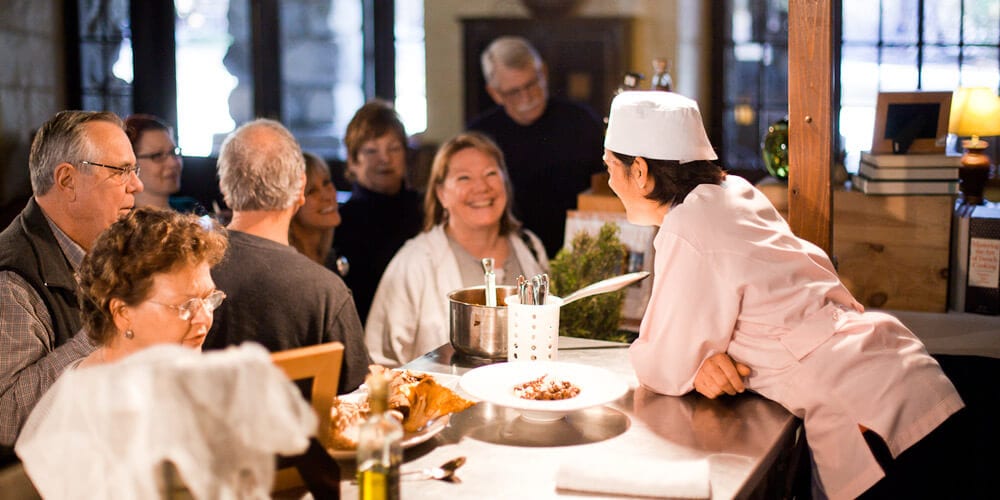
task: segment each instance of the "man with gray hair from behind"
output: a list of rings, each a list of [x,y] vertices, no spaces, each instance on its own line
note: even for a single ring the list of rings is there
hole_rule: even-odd
[[[285,127],[273,120],[258,119],[238,127],[223,142],[218,161],[221,194],[234,215],[228,227],[230,242],[225,259],[210,272],[218,288],[227,294],[227,300],[215,312],[214,323],[205,341],[204,349],[222,348],[248,341],[260,343],[273,352],[334,341],[341,342],[345,347],[338,392],[342,394],[354,390],[365,380],[370,359],[364,340],[364,334],[350,290],[335,273],[306,257],[288,244],[288,232],[291,219],[303,203],[306,178],[304,157],[297,141]]]

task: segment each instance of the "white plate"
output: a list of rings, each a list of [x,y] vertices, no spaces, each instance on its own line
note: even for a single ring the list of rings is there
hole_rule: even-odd
[[[579,364],[560,362],[534,362],[525,361],[494,364],[477,368],[466,373],[460,380],[460,387],[474,398],[519,411],[523,419],[540,422],[557,421],[568,413],[609,403],[622,397],[628,390],[628,385],[621,377],[605,369]],[[572,398],[550,401],[526,400],[514,395],[514,387],[547,374],[552,377],[567,381],[580,388],[580,393]]]
[[[450,414],[429,421],[423,428],[416,432],[405,432],[401,443],[403,450],[412,447],[427,441],[442,431],[448,424],[450,420]],[[356,455],[356,449],[349,449],[327,448],[328,453],[335,459],[342,460],[354,459]],[[346,399],[350,396],[341,396],[341,399]],[[362,398],[366,394],[361,394]]]

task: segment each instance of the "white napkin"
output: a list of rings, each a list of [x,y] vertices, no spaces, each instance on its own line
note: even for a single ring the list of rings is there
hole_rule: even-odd
[[[556,482],[558,489],[621,495],[666,498],[693,498],[702,499],[710,497],[709,465],[708,459],[692,460],[666,460],[652,458],[648,459],[636,458],[622,461],[621,457],[593,460],[577,460],[561,464],[558,470]]]
[[[43,397],[29,417],[15,447],[31,480],[45,499],[108,498],[157,498],[163,460],[171,460],[194,499],[266,498],[274,476],[274,453],[290,454],[303,452],[316,428],[317,417],[294,384],[272,363],[269,353],[259,345],[245,343],[240,346],[202,353],[185,347],[164,344],[150,347],[114,363],[66,371]]]

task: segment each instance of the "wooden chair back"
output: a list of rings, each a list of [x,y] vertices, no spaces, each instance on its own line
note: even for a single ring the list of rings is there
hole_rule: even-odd
[[[293,381],[312,379],[310,402],[319,419],[317,438],[324,447],[330,447],[330,411],[333,400],[337,393],[344,348],[340,342],[332,342],[271,353],[272,361]],[[273,491],[279,491],[303,485],[302,478],[293,466],[277,470]]]
[[[35,488],[20,462],[16,461],[0,467],[0,497],[7,498],[15,498],[27,500],[41,500],[41,497]]]

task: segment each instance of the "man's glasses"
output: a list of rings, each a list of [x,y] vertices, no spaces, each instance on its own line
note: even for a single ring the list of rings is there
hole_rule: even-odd
[[[122,184],[126,183],[129,178],[129,175],[134,173],[137,177],[140,172],[140,167],[136,165],[125,167],[120,167],[82,160],[79,163],[86,165],[100,167],[113,170],[118,172],[117,176]]]
[[[505,100],[511,100],[527,94],[540,88],[541,81],[539,76],[536,75],[533,79],[521,86],[506,90],[501,90],[497,89],[497,93]]]
[[[179,305],[172,305],[150,300],[148,302],[170,308],[176,310],[179,318],[183,321],[189,321],[196,313],[198,307],[201,307],[210,315],[218,308],[226,297],[226,294],[220,290],[215,290],[204,298],[192,298]]]
[[[169,158],[181,157],[182,152],[180,147],[174,147],[173,149],[146,154],[136,155],[136,159],[149,159],[155,162],[161,162]]]

